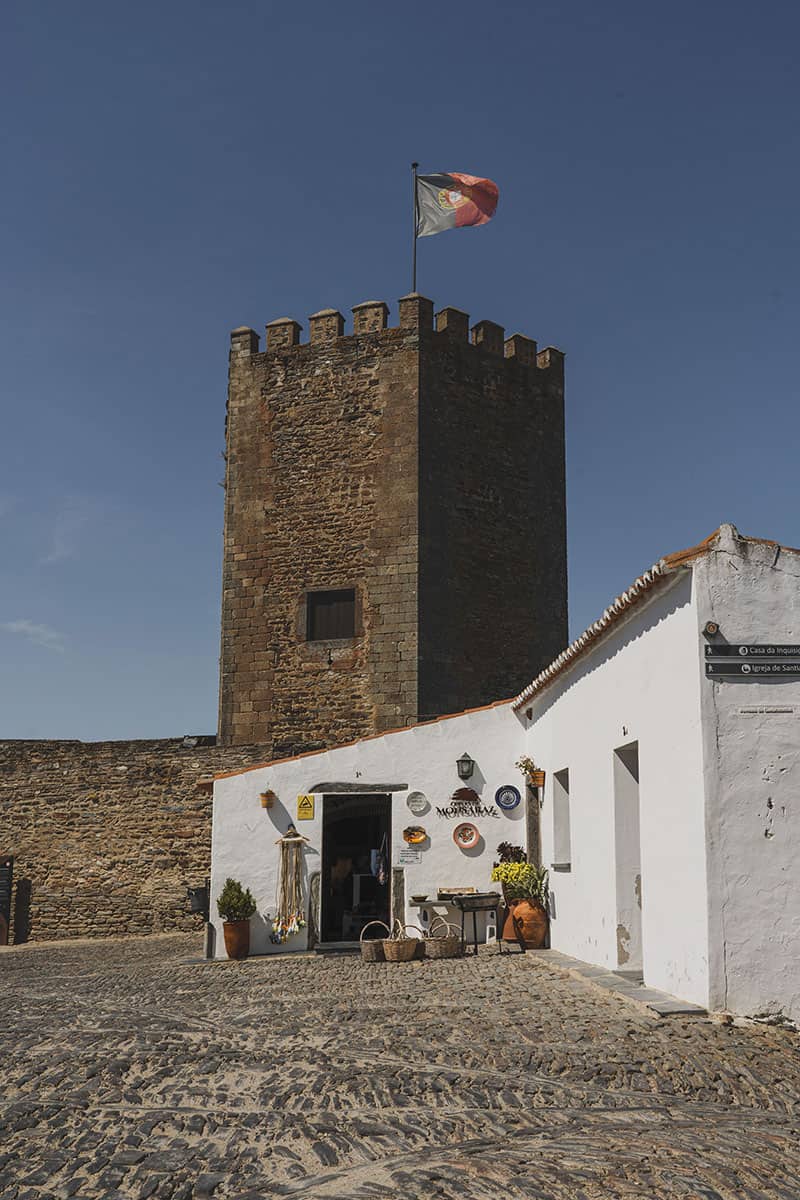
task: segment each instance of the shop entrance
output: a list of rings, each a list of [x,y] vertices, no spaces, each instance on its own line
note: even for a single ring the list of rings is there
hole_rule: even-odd
[[[356,942],[368,921],[379,920],[389,923],[391,862],[390,796],[381,794],[331,795],[323,796],[321,899],[321,942],[326,943]],[[380,936],[381,932],[377,927],[369,932]]]

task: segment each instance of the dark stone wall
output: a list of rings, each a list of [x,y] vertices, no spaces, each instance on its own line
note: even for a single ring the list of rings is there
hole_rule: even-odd
[[[309,344],[299,344],[299,325],[285,318],[269,325],[263,353],[252,329],[233,331],[229,383],[219,739],[232,745],[271,740],[277,757],[318,749],[512,695],[560,652],[567,642],[563,356],[518,335],[505,340],[501,327],[482,320],[469,335],[467,314],[446,308],[435,319],[431,302],[415,295],[400,301],[400,327],[386,328],[387,306],[373,302],[354,309],[354,335],[343,336],[344,318],[332,309],[312,316]],[[355,587],[359,614],[356,636],[347,642],[310,643],[305,640],[304,601],[308,590]]]
[[[422,352],[420,413],[419,720],[515,695],[567,645],[567,586],[563,355],[551,349],[537,353],[535,343],[519,337],[503,342],[503,330],[491,325],[492,337],[475,344],[490,323],[484,322],[473,329],[473,344],[467,341],[467,316],[446,310]]]
[[[210,869],[211,825],[211,793],[197,784],[217,773],[269,760],[269,745],[224,749],[210,736],[189,747],[180,739],[86,743],[75,741],[0,741],[0,853],[15,855],[11,939],[17,941],[148,933],[174,929],[201,928],[198,919],[187,915],[186,887],[203,883]]]

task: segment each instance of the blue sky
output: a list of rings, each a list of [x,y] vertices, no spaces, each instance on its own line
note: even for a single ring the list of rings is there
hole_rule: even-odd
[[[224,414],[229,329],[268,321],[383,297],[393,308],[409,287],[409,165],[490,176],[502,190],[497,216],[489,226],[425,239],[420,245],[419,291],[566,352],[571,630],[576,635],[654,558],[697,541],[726,519],[749,533],[799,545],[797,365],[800,8],[790,3],[574,3],[344,4],[247,2],[7,3],[0,8],[0,99],[6,119],[2,133],[0,371],[4,432],[0,445],[0,737],[149,738],[215,730],[216,718]]]

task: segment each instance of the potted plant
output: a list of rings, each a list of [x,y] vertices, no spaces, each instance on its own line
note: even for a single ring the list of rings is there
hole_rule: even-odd
[[[228,878],[217,900],[218,912],[223,921],[224,942],[228,958],[240,960],[247,958],[249,953],[250,931],[250,919],[256,911],[256,904],[249,889],[244,889],[238,881]]]
[[[528,756],[522,756],[515,764],[525,777],[526,781],[529,786],[536,788],[544,786],[545,780],[545,771],[537,767],[533,759]]]
[[[509,942],[522,940],[527,948],[535,949],[542,948],[546,942],[548,923],[546,907],[548,882],[548,870],[528,862],[523,848],[501,843],[498,850],[502,859],[493,866],[492,881],[501,883],[508,914],[502,932],[502,939]]]

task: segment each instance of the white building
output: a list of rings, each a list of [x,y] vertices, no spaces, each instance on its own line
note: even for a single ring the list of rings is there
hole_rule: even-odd
[[[440,889],[488,889],[499,841],[524,845],[551,869],[551,946],[569,955],[612,969],[643,969],[645,984],[707,1007],[749,1014],[773,1010],[800,1017],[800,623],[800,551],[742,536],[727,524],[696,548],[659,560],[516,699],[319,753],[236,772],[215,782],[212,851],[212,905],[219,955],[224,954],[214,900],[229,875],[251,888],[258,902],[251,949],[255,953],[306,948],[305,931],[278,947],[268,941],[277,885],[277,839],[298,816],[297,796],[313,795],[313,817],[296,823],[309,840],[304,858],[308,904],[312,877],[321,871],[321,933],[332,941],[357,934],[351,910],[370,905],[331,899],[331,869],[342,848],[352,857],[358,892],[375,899],[368,858],[386,831],[392,916],[420,925],[448,908],[431,903]],[[465,751],[476,763],[468,784],[479,796],[480,812],[468,817],[481,836],[470,850],[454,844],[451,797],[460,786],[456,763]],[[546,771],[546,786],[538,792],[526,789],[514,762],[526,754]],[[420,824],[429,836],[420,848],[407,846],[402,830]],[[502,808],[495,796],[510,785],[523,794],[517,807]],[[428,805],[421,814],[408,807],[411,793],[422,793]],[[259,794],[270,789],[278,796],[273,808],[262,809]]]

